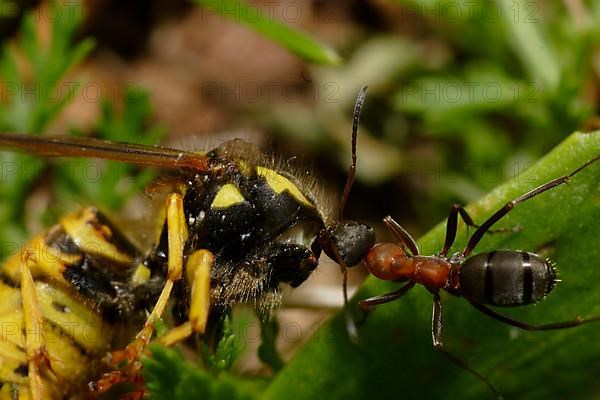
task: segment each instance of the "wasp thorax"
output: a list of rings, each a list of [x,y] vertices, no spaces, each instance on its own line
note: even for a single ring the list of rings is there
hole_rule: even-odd
[[[196,179],[193,185],[187,188],[184,199],[186,218],[189,223],[188,252],[205,249],[214,254],[215,260],[211,269],[211,284],[214,289],[211,301],[215,304],[228,306],[241,302],[252,301],[264,310],[276,306],[280,284],[288,284],[294,287],[305,281],[317,265],[319,253],[313,252],[313,245],[319,232],[323,229],[324,222],[315,204],[293,177],[265,166],[256,165],[235,159],[237,167],[217,176],[211,176],[209,180]]]
[[[338,255],[348,268],[357,265],[367,254],[369,250],[375,243],[375,236],[373,228],[363,223],[352,221],[344,221],[323,229],[319,235],[319,241],[323,249],[328,256],[334,260],[338,261]]]

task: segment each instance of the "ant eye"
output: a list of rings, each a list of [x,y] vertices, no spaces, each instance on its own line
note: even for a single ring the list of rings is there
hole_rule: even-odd
[[[364,258],[368,251],[375,244],[375,236],[373,228],[363,223],[352,221],[346,221],[333,225],[321,232],[319,241],[325,253],[335,261],[337,258],[333,249],[335,248],[347,267],[351,267],[356,265]]]

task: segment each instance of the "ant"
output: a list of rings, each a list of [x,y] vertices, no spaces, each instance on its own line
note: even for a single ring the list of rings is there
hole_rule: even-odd
[[[438,255],[422,256],[414,238],[389,215],[382,220],[400,243],[377,243],[367,253],[364,259],[367,269],[379,279],[406,283],[396,291],[359,301],[359,306],[363,314],[363,323],[373,307],[399,299],[418,283],[426,287],[433,295],[432,339],[434,348],[447,356],[452,362],[481,379],[500,400],[501,395],[487,377],[472,368],[463,360],[444,349],[442,338],[442,310],[439,291],[444,290],[453,295],[463,297],[475,308],[486,315],[509,325],[529,331],[553,330],[573,327],[586,323],[600,320],[600,317],[585,319],[578,316],[574,320],[538,325],[529,324],[498,313],[487,306],[522,306],[534,303],[546,297],[558,281],[554,264],[534,253],[517,250],[500,250],[470,255],[486,233],[498,232],[489,229],[517,205],[567,182],[575,175],[600,159],[600,155],[582,165],[571,173],[549,181],[508,202],[480,225],[476,225],[466,209],[458,204],[452,205],[447,220],[444,246]],[[455,240],[459,214],[469,227],[476,228],[464,249],[449,256],[449,251]]]

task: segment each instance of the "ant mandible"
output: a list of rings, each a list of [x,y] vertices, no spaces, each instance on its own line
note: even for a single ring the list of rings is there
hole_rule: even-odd
[[[378,243],[369,250],[364,260],[367,269],[379,279],[407,283],[396,291],[359,301],[359,306],[365,318],[374,306],[390,302],[399,299],[418,283],[425,286],[433,295],[432,338],[433,346],[444,354],[454,363],[478,377],[489,387],[498,398],[503,398],[487,377],[472,368],[463,360],[444,350],[442,339],[442,314],[440,291],[444,290],[453,295],[463,297],[479,311],[501,322],[529,331],[562,329],[600,320],[600,317],[585,319],[577,316],[574,320],[538,325],[529,324],[498,313],[487,306],[521,306],[534,303],[544,298],[549,294],[557,280],[554,265],[537,254],[518,250],[502,250],[480,253],[469,257],[486,232],[492,232],[490,228],[512,210],[516,205],[567,182],[575,175],[600,159],[600,154],[568,174],[545,183],[507,203],[480,225],[476,225],[466,209],[457,203],[452,206],[448,216],[444,246],[440,254],[428,256],[421,255],[415,239],[401,226],[388,215],[383,221],[400,243]],[[459,214],[467,225],[476,229],[469,239],[465,249],[448,256],[449,251],[455,240]]]

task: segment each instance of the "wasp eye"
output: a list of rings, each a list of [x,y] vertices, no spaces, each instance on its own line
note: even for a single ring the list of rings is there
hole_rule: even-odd
[[[366,255],[368,251],[375,243],[375,236],[373,228],[363,223],[352,221],[345,221],[329,227],[322,231],[319,238],[320,243],[327,255],[335,261],[337,258],[333,249],[335,248],[348,268],[357,265]]]

